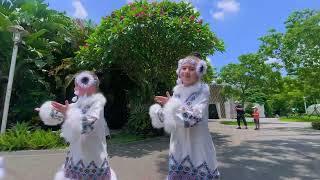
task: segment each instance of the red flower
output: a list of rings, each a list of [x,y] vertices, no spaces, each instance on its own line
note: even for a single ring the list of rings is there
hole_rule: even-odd
[[[140,17],[146,15],[144,11],[140,12],[136,14],[135,13],[135,17]]]
[[[200,24],[204,23],[203,22],[203,20],[201,19],[197,22]]]
[[[195,16],[190,16],[190,20],[192,20],[192,22],[195,18]]]

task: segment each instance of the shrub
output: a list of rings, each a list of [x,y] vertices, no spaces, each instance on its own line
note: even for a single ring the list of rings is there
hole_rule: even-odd
[[[29,149],[43,149],[59,147],[64,147],[67,145],[66,144],[63,139],[59,136],[59,131],[57,132],[47,131],[39,129],[33,130],[32,129],[27,123],[17,123],[14,127],[8,130],[5,134],[1,135],[0,136],[0,151],[24,150]]]
[[[134,105],[129,114],[128,123],[128,127],[130,131],[136,134],[143,134],[151,130],[152,129],[151,125],[151,121],[148,114],[148,107],[147,105],[143,105],[137,104],[138,105]]]
[[[312,122],[312,128],[318,130],[320,130],[320,121],[316,121]]]

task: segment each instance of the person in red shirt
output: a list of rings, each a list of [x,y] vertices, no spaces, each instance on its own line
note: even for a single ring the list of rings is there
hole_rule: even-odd
[[[259,116],[258,108],[255,106],[253,108],[254,110],[252,114],[255,124],[256,128],[254,129],[256,130],[260,129]]]

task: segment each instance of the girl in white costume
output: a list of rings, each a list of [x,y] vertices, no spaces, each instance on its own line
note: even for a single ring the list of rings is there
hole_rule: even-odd
[[[174,88],[172,97],[171,98],[167,91],[167,97],[161,96],[156,96],[155,101],[159,104],[155,104],[150,107],[149,113],[151,117],[153,127],[158,128],[164,127],[165,131],[171,134],[169,156],[169,170],[167,180],[211,180],[219,177],[219,173],[217,165],[216,153],[208,127],[208,103],[210,94],[208,85],[200,81],[206,70],[206,62],[195,56],[189,56],[180,60],[179,60],[177,72],[178,76],[177,84]]]
[[[106,101],[105,97],[100,93],[97,92],[99,85],[98,77],[93,73],[88,71],[84,71],[75,76],[75,93],[78,97],[75,103],[69,104],[66,100],[65,105],[52,101],[47,101],[38,109],[40,117],[45,124],[50,125],[56,125],[63,122],[61,136],[70,143],[69,150],[66,157],[65,162],[60,171],[58,171],[55,177],[55,180],[116,180],[116,176],[114,172],[109,166],[106,139],[106,125],[104,115],[104,108]]]

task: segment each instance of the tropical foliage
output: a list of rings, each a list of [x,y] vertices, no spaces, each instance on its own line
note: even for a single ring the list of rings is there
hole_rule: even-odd
[[[10,110],[10,122],[14,122],[14,120],[21,119],[27,120],[31,118],[33,109],[45,100],[55,98],[60,99],[64,99],[68,76],[76,71],[73,64],[73,58],[80,45],[84,45],[84,41],[93,29],[92,23],[79,20],[75,20],[62,13],[49,9],[47,4],[42,0],[12,0],[11,3],[8,1],[2,1],[0,8],[0,44],[1,48],[0,55],[0,70],[2,77],[9,74],[10,63],[12,51],[13,43],[11,39],[12,35],[7,28],[13,25],[21,25],[28,33],[19,47],[12,94]],[[0,92],[1,102],[3,102],[5,83],[0,84]]]

